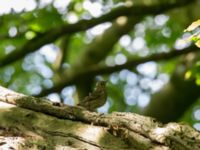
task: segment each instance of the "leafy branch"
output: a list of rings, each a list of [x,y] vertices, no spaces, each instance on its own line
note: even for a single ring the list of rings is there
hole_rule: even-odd
[[[193,41],[194,42],[196,46],[200,48],[200,19],[196,21],[191,24],[184,32],[193,32],[191,36],[187,39],[185,40],[188,41]]]
[[[142,17],[146,15],[154,15],[174,8],[183,6],[191,3],[196,1],[194,0],[190,0],[192,1],[178,1],[175,3],[155,4],[157,5],[147,6],[142,5],[134,6],[136,5],[130,6],[124,6],[118,7],[114,9],[108,13],[101,16],[97,18],[95,18],[88,20],[81,20],[74,24],[68,24],[55,28],[49,30],[43,33],[38,35],[32,39],[28,41],[25,45],[18,49],[17,49],[4,57],[0,61],[0,67],[2,67],[12,63],[22,58],[26,55],[37,50],[44,45],[53,42],[59,38],[67,34],[70,34],[86,30],[94,26],[105,22],[114,20],[115,19],[120,16],[137,16]]]

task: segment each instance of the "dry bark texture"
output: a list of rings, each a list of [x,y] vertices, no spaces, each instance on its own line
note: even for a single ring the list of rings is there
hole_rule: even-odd
[[[43,98],[37,98],[28,96],[11,91],[0,86],[0,99],[1,103],[0,114],[0,149],[18,149],[22,150],[29,149],[79,149],[98,150],[102,149],[115,150],[124,150],[122,149],[131,150],[135,149],[138,150],[184,150],[200,150],[200,133],[192,128],[186,125],[176,123],[162,124],[158,122],[153,118],[141,116],[133,113],[123,113],[115,112],[111,114],[101,114],[88,111],[80,107],[75,107],[57,104],[52,103]]]

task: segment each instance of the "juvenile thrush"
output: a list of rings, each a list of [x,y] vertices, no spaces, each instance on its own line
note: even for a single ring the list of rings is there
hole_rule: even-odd
[[[107,97],[106,86],[106,81],[101,81],[97,82],[97,83],[94,91],[87,96],[81,101],[79,102],[78,106],[81,106],[85,108],[90,111],[94,111],[98,108],[104,105],[106,101]]]

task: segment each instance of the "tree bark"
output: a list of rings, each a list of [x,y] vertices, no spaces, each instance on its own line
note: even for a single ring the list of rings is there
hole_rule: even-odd
[[[1,102],[0,115],[0,132],[1,130],[0,148],[21,149],[85,149],[98,150],[102,149],[115,150],[132,149],[141,150],[167,150],[171,149],[180,150],[198,150],[200,147],[200,133],[188,126],[176,123],[170,123],[165,125],[152,118],[142,116],[132,113],[123,113],[117,112],[110,114],[101,114],[94,112],[90,112],[81,107],[58,104],[53,103],[43,98],[37,98],[20,94],[4,88],[0,86],[0,98]]]

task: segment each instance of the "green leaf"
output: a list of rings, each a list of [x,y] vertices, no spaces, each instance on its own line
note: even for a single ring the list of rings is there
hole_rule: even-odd
[[[199,39],[196,43],[195,41],[195,45],[200,48],[200,41]]]
[[[198,19],[198,20],[192,23],[188,28],[184,30],[184,32],[191,31],[192,31],[198,27],[200,26],[200,19]]]

